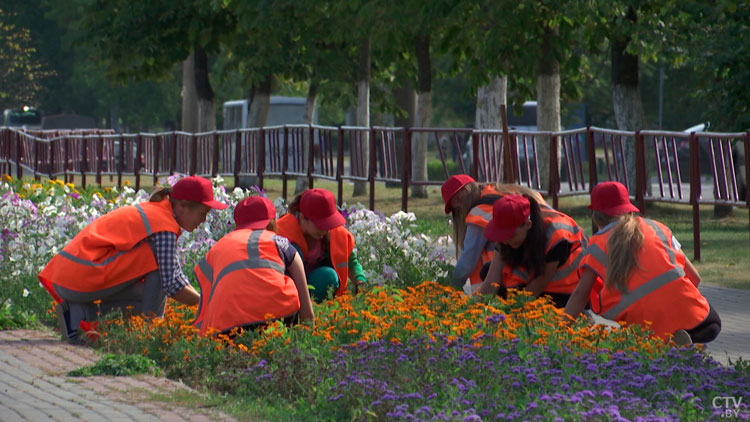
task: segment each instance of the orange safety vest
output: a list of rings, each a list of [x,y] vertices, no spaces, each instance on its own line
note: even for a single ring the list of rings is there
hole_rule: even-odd
[[[492,210],[494,201],[504,196],[490,185],[486,185],[480,194],[480,199],[478,204],[471,208],[465,219],[465,224],[474,224],[484,229],[492,218]],[[484,264],[491,261],[494,250],[487,250],[486,248],[482,250],[480,258],[469,278],[472,286],[483,282],[480,276],[481,270]]]
[[[118,208],[96,219],[75,236],[58,254],[54,256],[37,277],[54,297],[58,299],[52,290],[52,284],[80,292],[92,292],[112,287],[158,269],[150,243],[144,240],[153,233],[168,231],[180,236],[180,227],[175,219],[171,205],[167,198],[159,202],[143,202],[136,205]]]
[[[200,284],[201,294],[197,319],[192,323],[200,329],[200,333],[204,335],[211,329],[222,332],[240,326],[263,322],[269,319],[287,318],[300,310],[300,303],[297,288],[291,277],[285,275],[285,267],[273,237],[276,233],[266,230],[239,229],[229,233],[220,239],[194,268],[194,272]]]
[[[641,324],[648,320],[652,323],[651,328],[656,336],[664,338],[667,333],[673,333],[680,329],[693,329],[707,317],[709,310],[709,304],[684,272],[685,256],[681,251],[673,248],[671,231],[661,223],[653,220],[637,217],[644,237],[642,246],[637,253],[636,261],[638,265],[632,270],[627,283],[628,293],[622,294],[615,288],[600,282],[595,284],[590,297],[592,310],[606,318],[617,321]],[[582,265],[592,269],[603,281],[606,277],[607,265],[607,245],[613,224],[606,227],[593,236],[582,260]]]
[[[355,246],[355,241],[354,237],[344,226],[340,226],[329,231],[329,238],[330,256],[333,267],[339,278],[339,286],[334,295],[338,296],[347,292],[348,279],[349,273],[349,258]],[[286,237],[301,250],[303,257],[308,254],[307,243],[300,227],[299,222],[295,216],[291,214],[286,214],[277,220],[277,233],[282,236]]]
[[[581,271],[579,267],[582,257],[582,251],[587,247],[587,238],[581,227],[570,217],[553,209],[544,209],[541,214],[546,233],[547,241],[545,248],[545,254],[549,252],[554,246],[562,240],[566,240],[571,243],[568,259],[558,267],[550,282],[545,288],[543,292],[571,294],[575,289],[580,278]],[[531,281],[531,275],[527,269],[522,267],[512,267],[504,264],[502,271],[502,282],[505,287],[513,287],[524,286]]]

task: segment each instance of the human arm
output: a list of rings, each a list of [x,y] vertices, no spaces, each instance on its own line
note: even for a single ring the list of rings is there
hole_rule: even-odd
[[[525,290],[529,291],[536,297],[540,296],[552,279],[557,270],[559,263],[558,261],[553,261],[551,262],[546,262],[544,268],[544,273],[541,275],[534,278],[525,286]]]
[[[481,258],[482,251],[486,248],[487,240],[483,234],[483,228],[474,224],[466,224],[466,234],[464,240],[464,246],[462,251],[454,268],[451,281],[451,284],[458,289],[461,289],[466,280],[472,273],[476,267],[477,263]]]
[[[504,265],[501,255],[497,250],[493,255],[487,275],[477,291],[480,294],[496,294],[502,282],[502,269]]]
[[[684,253],[681,248],[680,242],[672,235],[672,247],[680,253],[682,253],[685,260],[685,265],[684,267],[685,273],[689,280],[697,287],[702,280],[696,269],[692,263]]]
[[[583,311],[589,299],[592,288],[596,279],[596,273],[589,268],[584,268],[582,275],[576,287],[568,301],[563,312],[573,320],[577,318],[579,314]]]
[[[300,303],[299,317],[301,321],[312,321],[314,324],[314,313],[303,265],[302,261],[299,254],[296,254],[294,259],[291,264],[287,267],[287,271],[294,282],[298,292]]]
[[[200,294],[191,286],[189,281],[183,272],[178,262],[177,255],[177,235],[172,232],[156,232],[149,237],[160,274],[162,287],[166,295],[184,304],[192,306],[198,304],[200,300]]]
[[[359,292],[359,287],[367,281],[363,270],[361,265],[358,260],[356,253],[353,249],[348,259],[349,271],[349,278],[353,284],[355,294]]]
[[[186,305],[192,306],[198,304],[200,300],[200,294],[189,284],[181,289],[172,296],[172,298]]]
[[[689,259],[685,256],[685,273],[689,280],[697,287],[702,280],[700,275],[698,274],[697,270]]]
[[[525,289],[532,292],[537,297],[545,291],[546,287],[552,280],[556,272],[570,257],[570,251],[573,244],[566,240],[559,240],[545,255],[545,264],[543,273],[530,280]]]

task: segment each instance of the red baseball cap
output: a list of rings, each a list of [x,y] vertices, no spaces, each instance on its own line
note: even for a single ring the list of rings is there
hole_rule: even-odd
[[[591,192],[591,203],[588,208],[595,211],[599,211],[611,217],[613,217],[632,212],[641,212],[638,208],[631,204],[627,188],[623,184],[613,181],[608,181],[596,185]]]
[[[464,174],[457,175],[454,175],[445,181],[441,187],[441,192],[445,206],[445,212],[446,214],[450,213],[452,209],[450,204],[451,199],[467,184],[476,181],[471,176]]]
[[[172,188],[170,195],[171,198],[182,200],[186,200],[200,203],[214,209],[222,210],[227,208],[228,205],[215,200],[213,196],[213,187],[211,181],[202,177],[194,176],[189,176],[179,180]]]
[[[499,243],[505,242],[511,238],[518,227],[530,219],[530,202],[526,197],[519,195],[506,195],[494,202],[493,207],[492,218],[484,231],[485,237],[491,241]]]
[[[312,221],[317,228],[321,230],[330,230],[344,225],[346,221],[337,208],[333,194],[327,190],[318,188],[309,189],[302,194],[299,204],[299,212],[306,218]]]
[[[236,229],[265,229],[270,221],[276,218],[276,211],[274,205],[268,198],[257,196],[250,196],[238,202],[234,209],[234,218]]]

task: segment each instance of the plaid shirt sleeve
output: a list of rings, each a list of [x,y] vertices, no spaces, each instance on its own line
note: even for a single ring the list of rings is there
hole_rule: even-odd
[[[158,232],[149,236],[154,251],[157,264],[160,271],[162,282],[162,287],[167,296],[171,297],[190,283],[182,270],[178,262],[177,255],[177,235],[171,232]]]

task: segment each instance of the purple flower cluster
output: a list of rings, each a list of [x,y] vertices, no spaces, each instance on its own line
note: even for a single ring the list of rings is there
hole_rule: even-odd
[[[651,360],[637,353],[604,351],[576,356],[571,350],[553,350],[514,341],[475,349],[461,339],[451,341],[438,335],[437,341],[418,337],[400,345],[387,341],[363,342],[337,349],[324,361],[317,355],[300,359],[309,365],[296,368],[295,379],[308,381],[317,388],[304,400],[315,408],[314,413],[337,419],[365,419],[421,421],[426,420],[474,421],[489,420],[596,420],[619,421],[697,420],[718,419],[720,415],[710,404],[714,396],[746,397],[750,383],[748,374],[725,367],[693,350],[673,350],[660,358]],[[268,370],[284,365],[266,365],[264,361],[250,369],[259,390],[279,388],[280,374]],[[739,404],[739,420],[750,420],[750,410],[747,401]],[[486,322],[499,322],[503,315],[493,315]],[[270,378],[260,375],[273,374]]]

